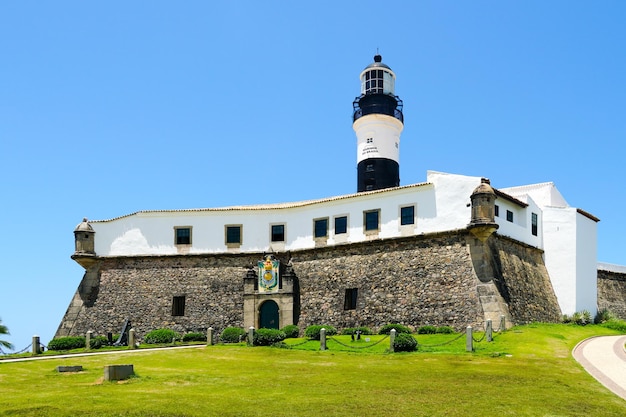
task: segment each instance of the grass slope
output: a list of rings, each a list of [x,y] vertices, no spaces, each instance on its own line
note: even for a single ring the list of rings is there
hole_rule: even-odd
[[[571,356],[571,351],[577,342],[589,336],[617,333],[598,326],[537,325],[519,327],[500,335],[492,343],[480,342],[473,353],[464,352],[465,338],[454,343],[409,354],[386,354],[365,349],[349,351],[340,344],[329,341],[329,351],[267,348],[223,345],[164,351],[145,350],[130,354],[48,359],[28,362],[0,363],[0,416],[309,416],[564,416],[626,416],[626,402],[605,389],[582,369]],[[102,382],[104,365],[133,363],[138,377],[118,383]],[[455,335],[417,336],[422,346],[439,344],[446,336],[449,340]],[[84,372],[70,374],[56,373],[57,365],[83,365]],[[338,340],[350,344],[348,338]]]

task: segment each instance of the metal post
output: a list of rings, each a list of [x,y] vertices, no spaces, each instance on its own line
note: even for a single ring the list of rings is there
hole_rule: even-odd
[[[248,330],[248,344],[249,346],[253,346],[254,342],[254,332],[255,328],[252,326],[250,326]]]
[[[490,319],[488,319],[486,325],[486,338],[487,342],[492,342],[493,338],[492,333],[492,320]]]
[[[136,349],[136,341],[135,330],[133,327],[131,330],[130,328],[129,334],[128,345],[129,349]]]
[[[394,350],[394,342],[396,335],[396,329],[391,329],[390,332],[390,345],[389,349],[393,354]]]
[[[211,327],[210,326],[207,330],[207,345],[213,345],[213,335],[214,329]]]
[[[473,335],[472,328],[471,326],[467,326],[466,331],[466,351],[471,352],[473,352]]]
[[[90,350],[91,348],[91,340],[93,332],[92,331],[88,331],[86,334],[85,347],[86,350]]]
[[[325,349],[326,351],[326,330],[327,329],[324,328],[320,329],[320,350],[324,351]]]
[[[34,335],[32,338],[32,354],[35,355],[41,354],[40,338],[38,335]]]

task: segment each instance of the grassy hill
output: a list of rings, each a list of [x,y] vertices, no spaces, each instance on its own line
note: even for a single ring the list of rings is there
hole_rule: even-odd
[[[626,402],[611,393],[585,372],[571,356],[571,351],[578,341],[594,335],[617,333],[602,327],[536,324],[518,327],[496,336],[493,342],[479,342],[474,353],[466,353],[464,337],[451,344],[440,345],[456,335],[416,336],[423,349],[417,352],[390,354],[382,353],[384,342],[371,349],[351,349],[329,340],[329,351],[319,352],[311,341],[294,349],[285,349],[223,345],[162,351],[142,350],[128,353],[10,363],[0,361],[0,416],[355,416],[626,416]],[[113,364],[133,364],[137,375],[129,381],[103,382],[103,366]],[[84,372],[65,374],[54,371],[57,365],[83,365]],[[350,346],[348,337],[338,341]]]

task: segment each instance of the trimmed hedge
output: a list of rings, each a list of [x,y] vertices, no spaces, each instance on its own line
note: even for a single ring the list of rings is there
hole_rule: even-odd
[[[225,343],[237,343],[244,339],[246,333],[244,329],[239,327],[228,327],[223,330],[220,336],[220,340]]]
[[[164,328],[165,329],[158,329],[148,332],[144,338],[144,343],[149,344],[162,344],[171,343],[176,340],[180,340],[180,335],[173,330]]]
[[[199,332],[191,332],[184,335],[183,336],[182,341],[185,342],[206,342],[207,338],[206,334]]]
[[[306,328],[305,333],[305,337],[314,340],[320,340],[320,331],[323,327],[326,331],[327,336],[337,335],[337,330],[334,326],[328,325],[311,325]]]
[[[283,341],[287,337],[284,331],[276,329],[260,328],[254,332],[253,341],[253,346],[270,346]]]
[[[386,335],[390,334],[391,329],[395,329],[397,334],[404,333],[408,334],[412,333],[411,329],[407,326],[400,324],[391,323],[384,326],[379,330],[379,334],[381,335],[386,334]]]
[[[299,335],[300,330],[298,326],[291,324],[293,325],[288,325],[281,329],[286,335],[286,338],[297,338]]]
[[[396,335],[393,344],[394,352],[411,352],[417,350],[417,342],[414,337],[410,334],[404,333],[400,333]]]
[[[68,350],[81,348],[85,348],[86,344],[86,338],[81,336],[67,336],[53,339],[48,343],[47,348],[49,350],[53,350],[57,351],[62,350]]]
[[[426,326],[421,326],[417,331],[418,334],[433,334],[437,333],[437,329],[435,326],[429,325],[424,325]]]

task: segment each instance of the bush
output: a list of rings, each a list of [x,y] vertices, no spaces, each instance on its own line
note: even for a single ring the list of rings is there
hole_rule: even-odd
[[[602,309],[604,310],[598,311],[594,319],[594,323],[596,324],[600,324],[608,322],[608,321],[617,319],[617,318],[613,313],[606,309]]]
[[[207,338],[206,334],[199,332],[190,332],[183,335],[182,341],[185,342],[206,342]]]
[[[410,334],[404,333],[400,333],[396,335],[393,344],[394,352],[411,352],[417,350],[417,342],[414,337]]]
[[[328,325],[311,325],[306,328],[305,333],[305,337],[314,340],[320,340],[320,331],[323,327],[326,331],[326,336],[336,335],[337,331],[335,327]]]
[[[107,346],[108,344],[108,338],[105,336],[95,336],[90,339],[90,348],[93,349],[98,349],[102,347],[103,346]]]
[[[220,336],[220,340],[225,343],[237,343],[241,341],[245,337],[246,333],[244,329],[239,327],[226,327]]]
[[[409,327],[399,324],[387,324],[380,329],[379,332],[380,335],[386,334],[390,334],[391,329],[395,329],[397,334],[401,333],[405,333],[408,334],[412,333],[411,329]]]
[[[441,326],[437,328],[436,333],[441,334],[451,334],[455,333],[455,329],[449,326]]]
[[[49,350],[53,350],[57,351],[62,350],[68,350],[81,348],[85,348],[86,344],[86,338],[81,336],[67,336],[53,339],[48,343],[47,348]]]
[[[298,326],[291,324],[293,325],[288,325],[281,329],[285,334],[287,339],[288,338],[297,338],[299,335],[300,330]]]
[[[180,335],[176,332],[170,329],[158,329],[150,332],[145,335],[144,339],[144,343],[149,344],[162,344],[171,343],[175,340],[180,340]]]
[[[417,331],[418,334],[433,334],[437,333],[437,329],[435,326],[429,325],[424,325],[426,326],[421,326]]]
[[[285,331],[274,329],[260,328],[254,332],[253,343],[254,346],[269,346],[278,343],[282,342],[286,337]]]
[[[343,335],[351,335],[355,333],[356,331],[360,331],[362,335],[371,335],[373,334],[372,330],[368,327],[362,326],[361,327],[351,328],[344,328],[341,333]]]

